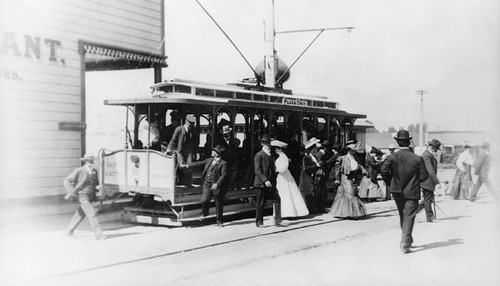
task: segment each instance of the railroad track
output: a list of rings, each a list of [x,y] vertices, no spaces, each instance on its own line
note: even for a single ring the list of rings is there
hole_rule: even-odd
[[[70,271],[38,278],[36,281],[40,281],[58,278],[100,270],[140,262],[161,258],[192,252],[219,246],[226,245],[256,238],[270,236],[283,233],[296,231],[300,230],[343,221],[346,219],[334,219],[332,220],[326,220],[317,222],[313,222],[306,224],[292,227],[276,228],[272,231],[253,235],[249,235],[234,239],[230,239],[218,242],[206,244],[201,246],[194,247],[152,255],[108,264],[91,267],[74,271]],[[386,213],[390,213],[398,210],[394,207],[393,207],[382,210],[373,212],[368,214],[370,216],[374,216]],[[396,226],[390,229],[399,228],[399,226]],[[352,240],[352,237],[348,238]]]

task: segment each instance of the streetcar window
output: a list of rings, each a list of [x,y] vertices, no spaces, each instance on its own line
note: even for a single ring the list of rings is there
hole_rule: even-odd
[[[324,107],[324,102],[322,101],[313,101],[313,106],[318,107]]]
[[[216,97],[230,98],[234,98],[233,97],[234,92],[228,91],[217,90],[215,96],[216,94]]]
[[[236,98],[239,99],[243,99],[250,100],[252,99],[252,95],[248,93],[236,93]]]
[[[173,87],[172,85],[168,85],[166,86],[162,86],[158,88],[159,90],[164,92],[167,93],[172,93],[173,91]]]
[[[268,100],[268,96],[266,95],[258,94],[254,94],[253,97],[254,100],[257,101],[266,101]]]
[[[214,90],[212,89],[206,89],[200,88],[196,88],[195,93],[196,95],[205,96],[209,96],[213,97],[214,95]]]
[[[174,88],[175,92],[183,93],[187,93],[190,94],[191,92],[191,87],[183,85],[174,85]]]
[[[270,97],[270,102],[278,103],[282,103],[283,101],[283,97],[271,96]]]

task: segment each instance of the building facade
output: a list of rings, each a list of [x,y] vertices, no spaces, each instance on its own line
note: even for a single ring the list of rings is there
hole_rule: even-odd
[[[0,1],[0,159],[0,200],[32,198],[64,194],[62,180],[73,169],[81,165],[80,158],[85,152],[86,107],[85,102],[85,71],[150,68],[155,69],[155,82],[161,81],[161,68],[167,66],[164,50],[164,5],[162,0],[115,0],[105,1],[83,0],[26,0],[22,1]]]

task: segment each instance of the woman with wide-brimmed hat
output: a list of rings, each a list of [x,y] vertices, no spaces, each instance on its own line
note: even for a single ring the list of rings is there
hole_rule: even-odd
[[[293,177],[288,168],[289,166],[289,160],[287,156],[284,152],[288,144],[278,140],[272,140],[271,145],[278,157],[275,161],[276,171],[277,172],[276,185],[281,201],[281,213],[282,217],[300,217],[308,215],[309,213],[308,209],[297,185]]]
[[[357,160],[355,155],[359,149],[359,145],[357,141],[351,140],[346,143],[346,146],[348,153],[340,158],[336,165],[336,170],[339,170],[337,176],[337,182],[340,184],[335,198],[331,208],[331,213],[334,217],[349,218],[360,218],[366,216],[367,213],[364,205],[358,196],[358,190],[361,180],[366,174],[366,169]]]

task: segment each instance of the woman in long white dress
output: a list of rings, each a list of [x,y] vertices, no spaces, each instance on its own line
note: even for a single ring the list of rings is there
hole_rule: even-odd
[[[274,139],[271,143],[278,157],[275,162],[277,175],[277,181],[276,185],[281,201],[281,217],[302,217],[308,215],[309,212],[301,193],[293,177],[288,169],[289,164],[289,160],[287,156],[283,151],[288,144]]]

